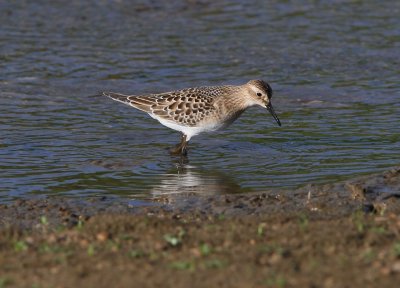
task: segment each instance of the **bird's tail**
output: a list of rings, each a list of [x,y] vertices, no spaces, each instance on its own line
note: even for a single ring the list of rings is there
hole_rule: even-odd
[[[138,98],[141,96],[130,95],[126,95],[112,92],[102,92],[102,95],[110,98],[114,100],[130,106],[150,114],[151,110],[152,111],[149,104],[153,104],[153,103],[147,100],[142,99]]]
[[[130,105],[130,101],[129,101],[128,97],[132,95],[127,95],[111,92],[102,92],[102,95],[105,96],[106,96],[114,100],[125,104]]]

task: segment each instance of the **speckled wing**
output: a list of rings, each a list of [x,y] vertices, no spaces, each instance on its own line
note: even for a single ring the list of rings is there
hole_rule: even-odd
[[[115,100],[131,106],[140,110],[148,113],[153,117],[177,123],[184,126],[194,126],[215,111],[214,103],[215,97],[224,93],[223,87],[199,87],[197,88],[191,88],[175,91],[158,94],[142,95],[137,96],[135,95],[126,95],[109,92],[102,94]]]

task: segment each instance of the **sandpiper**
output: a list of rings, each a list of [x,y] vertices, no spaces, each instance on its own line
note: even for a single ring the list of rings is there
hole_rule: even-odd
[[[170,152],[175,155],[187,155],[187,149],[188,141],[194,136],[204,132],[215,131],[226,127],[233,123],[246,109],[252,106],[260,106],[267,108],[280,127],[281,124],[271,104],[272,90],[269,84],[261,80],[252,80],[243,85],[236,86],[232,85],[199,87],[191,88],[157,94],[139,95],[126,95],[110,92],[103,92],[103,96],[107,96],[112,99],[123,103],[145,112],[165,126],[178,131],[182,132],[181,142],[173,149]]]

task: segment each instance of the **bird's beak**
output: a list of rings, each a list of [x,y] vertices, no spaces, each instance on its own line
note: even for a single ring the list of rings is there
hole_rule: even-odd
[[[281,125],[281,123],[273,108],[271,103],[268,103],[266,106],[267,109],[271,114],[278,124],[280,127]]]

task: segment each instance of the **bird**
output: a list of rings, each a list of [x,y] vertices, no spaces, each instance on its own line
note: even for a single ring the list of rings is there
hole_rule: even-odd
[[[111,92],[102,92],[102,95],[147,113],[153,118],[159,121],[162,125],[182,133],[181,142],[169,151],[173,155],[187,156],[188,144],[192,137],[200,134],[204,132],[211,132],[226,128],[230,125],[248,108],[254,106],[260,106],[267,109],[280,127],[281,123],[272,105],[271,100],[273,92],[271,86],[263,80],[251,80],[242,85],[205,86],[190,88],[155,94],[137,95],[127,95]]]

